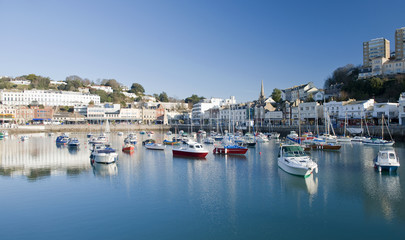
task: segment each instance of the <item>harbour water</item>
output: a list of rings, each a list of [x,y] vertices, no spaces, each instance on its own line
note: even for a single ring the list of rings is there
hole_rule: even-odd
[[[373,159],[380,148],[365,146],[359,143],[345,144],[339,152],[312,151],[310,155],[318,163],[319,172],[307,178],[296,177],[283,172],[277,165],[278,144],[275,140],[259,144],[247,152],[246,156],[212,155],[213,146],[205,146],[211,151],[205,160],[173,158],[170,145],[163,151],[147,150],[138,142],[134,153],[130,155],[120,152],[118,161],[113,164],[91,166],[89,159],[89,147],[84,144],[87,139],[84,133],[76,134],[70,133],[83,143],[77,151],[64,147],[57,147],[55,143],[56,135],[51,137],[44,134],[32,134],[28,140],[23,142],[15,135],[0,141],[0,239],[291,239],[295,238],[312,239],[363,239],[402,238],[405,234],[405,166],[401,166],[396,173],[377,173],[373,167]],[[124,137],[111,133],[109,137],[113,147],[121,150]],[[403,165],[405,157],[405,145],[397,142],[395,149]],[[158,142],[164,140],[164,135],[154,134]],[[139,141],[148,138],[144,134],[138,136]]]

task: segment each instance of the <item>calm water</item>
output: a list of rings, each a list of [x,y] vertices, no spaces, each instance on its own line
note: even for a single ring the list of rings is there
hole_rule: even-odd
[[[405,236],[405,166],[400,167],[397,174],[380,174],[374,171],[372,160],[378,151],[378,147],[369,147],[358,144],[344,145],[340,152],[328,152],[314,151],[310,154],[319,166],[319,173],[305,179],[290,175],[277,168],[278,143],[274,142],[260,144],[254,149],[250,149],[245,157],[215,156],[210,153],[205,160],[191,160],[183,158],[173,158],[170,146],[163,152],[144,149],[139,142],[133,155],[128,155],[120,152],[118,163],[108,165],[99,165],[94,168],[90,165],[88,147],[82,144],[78,151],[70,151],[67,147],[58,148],[55,143],[56,136],[39,135],[32,135],[28,141],[21,143],[16,136],[0,141],[0,239],[244,239],[340,239],[344,238],[377,239]],[[114,147],[120,149],[124,138],[111,133],[110,138]],[[395,148],[402,164],[405,157],[405,146],[398,144]],[[86,140],[85,134],[73,134],[69,136],[77,136],[83,144]],[[154,137],[161,141],[163,136]]]

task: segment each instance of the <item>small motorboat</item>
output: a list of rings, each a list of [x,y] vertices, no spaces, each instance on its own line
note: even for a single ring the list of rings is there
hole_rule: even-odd
[[[62,144],[64,145],[68,143],[69,141],[69,137],[65,135],[60,135],[62,136],[58,136],[56,139],[56,144]]]
[[[183,147],[177,149],[173,149],[173,156],[187,157],[200,158],[205,158],[208,153],[208,150],[204,149],[202,145],[198,143],[192,143],[194,144],[189,144]]]
[[[372,138],[361,136],[355,136],[350,140],[353,142],[361,142],[359,143],[364,142],[369,140]]]
[[[94,135],[92,133],[88,133],[87,136],[87,138],[90,138]]]
[[[119,136],[123,136],[123,132],[117,132],[118,137]]]
[[[79,147],[80,145],[80,143],[78,139],[76,138],[71,138],[70,140],[69,138],[68,145],[70,147]]]
[[[54,133],[53,132],[49,132],[48,135],[49,136],[54,136]]]
[[[170,135],[172,135],[172,133],[173,132],[169,131],[165,134]]]
[[[101,135],[96,138],[97,137],[93,137],[89,140],[89,144],[104,144],[108,142],[108,141],[107,137],[103,134],[101,134]]]
[[[237,145],[226,145],[222,147],[215,147],[213,151],[214,154],[245,154],[248,150],[248,148],[246,147],[241,146]]]
[[[90,156],[90,159],[92,163],[96,162],[97,163],[102,163],[106,164],[115,162],[118,158],[118,153],[117,155],[116,150],[104,144],[95,144],[93,147],[93,149]]]
[[[143,141],[142,144],[143,145],[154,143],[157,142],[153,139],[147,139]]]
[[[130,153],[134,151],[135,149],[134,145],[129,143],[127,143],[123,146],[122,150],[123,152]]]
[[[130,134],[124,139],[124,143],[135,144],[137,143],[137,138],[135,134]]]
[[[390,172],[395,171],[397,170],[400,165],[399,160],[394,150],[380,150],[378,154],[374,160],[374,167],[380,172],[384,170],[386,170]]]
[[[306,177],[312,174],[314,170],[316,173],[318,170],[318,165],[306,154],[301,146],[297,145],[281,145],[279,150],[278,165],[284,171],[293,175],[302,176]]]
[[[166,146],[162,144],[152,143],[147,143],[149,144],[145,144],[145,148],[146,148],[150,150],[165,150]]]
[[[393,146],[395,143],[395,141],[390,141],[382,139],[377,138],[373,138],[373,139],[363,141],[364,144],[370,146]]]
[[[141,136],[142,135],[146,134],[146,132],[144,131],[140,131]]]

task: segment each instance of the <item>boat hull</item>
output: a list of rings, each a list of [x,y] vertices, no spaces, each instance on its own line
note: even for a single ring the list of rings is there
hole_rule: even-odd
[[[91,157],[93,162],[106,164],[113,163],[117,160],[118,155],[115,153],[97,153],[99,154],[95,154]]]
[[[214,148],[213,153],[216,154],[244,154],[249,150],[246,148],[237,148],[233,149],[229,148]]]
[[[334,145],[322,144],[318,144],[316,145],[312,145],[311,148],[317,150],[340,150],[341,146],[339,145]]]
[[[204,158],[208,155],[208,151],[200,152],[192,152],[188,151],[180,150],[173,149],[173,156],[187,157],[200,158]]]
[[[293,175],[307,177],[311,175],[314,170],[315,169],[306,168],[302,168],[292,167],[287,165],[283,163],[283,161],[279,159],[278,162],[278,166],[283,170],[288,173]]]
[[[122,150],[124,152],[133,152],[135,148],[134,146],[129,146],[131,147],[123,147]]]
[[[383,165],[375,164],[374,167],[376,170],[381,171],[388,171],[390,172],[397,171],[397,170],[399,166],[397,165]]]

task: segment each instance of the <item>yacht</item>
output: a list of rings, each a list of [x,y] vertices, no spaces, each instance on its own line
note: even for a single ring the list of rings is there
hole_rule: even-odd
[[[303,176],[306,177],[312,174],[313,171],[318,172],[318,165],[306,154],[301,146],[297,145],[281,145],[280,147],[278,159],[278,166],[283,170],[293,175]]]
[[[147,143],[149,144],[145,144],[145,148],[149,149],[150,150],[165,150],[166,146],[162,144],[154,143]]]

